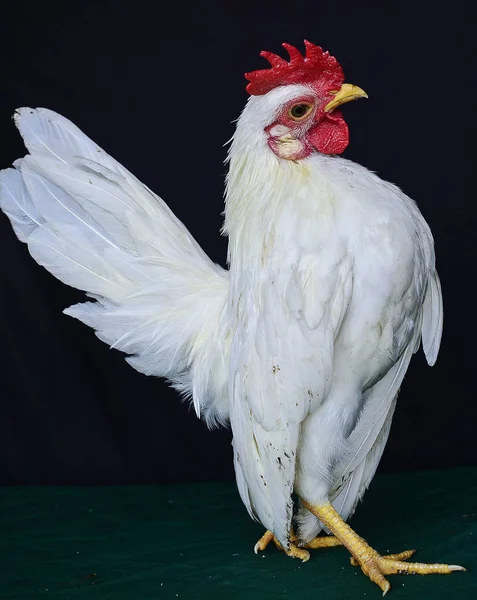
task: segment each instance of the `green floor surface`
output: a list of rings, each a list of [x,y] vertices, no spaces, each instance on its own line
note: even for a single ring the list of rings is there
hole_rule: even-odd
[[[347,551],[341,547],[314,551],[311,560],[305,564],[287,557],[273,548],[257,556],[251,551],[263,528],[249,519],[233,484],[204,484],[97,488],[25,487],[5,488],[0,491],[0,598],[11,600],[55,599],[74,600],[130,600],[243,599],[344,600],[350,598],[381,598],[380,590],[366,579],[360,570],[350,566]],[[390,576],[392,587],[389,597],[396,600],[428,598],[477,599],[477,468],[462,468],[453,470],[377,476],[351,523],[375,548],[384,553],[418,548],[416,560],[460,564],[469,568],[468,572],[442,576]]]

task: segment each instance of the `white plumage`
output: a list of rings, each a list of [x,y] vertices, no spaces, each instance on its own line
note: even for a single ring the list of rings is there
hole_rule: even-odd
[[[49,110],[22,108],[15,113],[15,121],[31,154],[15,162],[15,168],[2,171],[0,177],[0,206],[9,217],[18,237],[27,243],[33,257],[63,282],[85,291],[96,300],[70,307],[65,312],[94,327],[99,338],[132,356],[126,360],[140,372],[167,377],[184,393],[194,393],[195,406],[210,422],[227,419],[226,383],[227,379],[225,340],[217,324],[222,321],[228,294],[228,273],[210,261],[183,225],[173,214],[164,202],[87,137],[70,121]]]
[[[14,117],[30,154],[0,174],[0,203],[20,240],[26,242],[34,259],[64,282],[87,292],[92,299],[64,311],[94,328],[99,338],[130,355],[128,362],[140,372],[166,377],[182,392],[192,397],[197,412],[210,423],[231,421],[238,488],[246,508],[287,547],[293,514],[292,491],[312,504],[329,499],[346,520],[352,513],[373,476],[387,440],[397,394],[413,353],[422,341],[429,365],[436,361],[442,329],[442,301],[430,230],[414,203],[398,189],[362,167],[344,159],[315,152],[300,160],[284,160],[269,149],[265,130],[283,105],[310,90],[299,84],[278,87],[264,95],[251,97],[239,121],[230,149],[224,230],[229,236],[229,272],[212,263],[184,227],[161,200],[66,119],[46,109],[19,109]],[[316,518],[301,506],[298,516],[299,535],[305,542],[321,530]]]

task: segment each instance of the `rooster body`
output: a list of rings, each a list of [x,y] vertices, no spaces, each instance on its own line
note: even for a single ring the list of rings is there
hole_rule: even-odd
[[[423,336],[426,355],[431,365],[436,359],[442,327],[441,299],[430,230],[413,201],[397,189],[363,167],[344,159],[314,153],[298,163],[276,159],[259,140],[250,140],[250,131],[261,132],[260,127],[250,125],[254,115],[261,113],[252,97],[240,120],[230,151],[230,168],[227,188],[225,229],[229,236],[230,290],[228,301],[232,340],[229,363],[229,401],[237,477],[243,503],[286,545],[292,516],[291,492],[318,501],[331,495],[344,519],[350,516],[375,471],[386,442],[398,390],[412,356]],[[306,542],[320,531],[319,521],[307,511],[301,510],[299,537]],[[294,97],[300,91],[288,88],[287,93]]]
[[[297,516],[299,541],[305,545],[325,527],[334,530],[312,507],[328,502],[347,521],[373,476],[386,443],[399,387],[421,339],[429,365],[436,361],[442,329],[442,301],[430,229],[412,200],[365,168],[331,154],[341,152],[348,131],[339,112],[327,113],[329,105],[347,102],[340,97],[341,73],[328,55],[318,55],[310,43],[306,48],[326,64],[332,89],[295,80],[275,86],[263,75],[248,74],[252,95],[237,124],[229,154],[224,231],[229,235],[229,272],[212,263],[184,227],[161,200],[66,119],[46,109],[20,109],[14,117],[30,154],[0,174],[0,205],[34,258],[62,281],[87,292],[92,299],[64,311],[95,329],[99,339],[129,354],[128,363],[145,374],[165,377],[194,403],[196,411],[210,424],[231,422],[237,485],[246,508],[273,534],[285,550],[290,550],[294,492],[301,498]],[[267,55],[279,76],[288,68]],[[347,95],[364,95],[353,86],[345,89]],[[312,106],[314,123],[303,125]],[[293,61],[298,57],[287,46]]]

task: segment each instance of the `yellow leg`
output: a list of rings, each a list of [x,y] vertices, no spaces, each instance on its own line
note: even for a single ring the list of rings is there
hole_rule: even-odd
[[[375,583],[380,587],[384,596],[391,587],[384,575],[405,573],[426,575],[435,573],[446,574],[456,571],[466,571],[463,567],[456,565],[412,563],[404,562],[415,552],[410,550],[399,554],[385,556],[381,556],[373,549],[357,534],[351,528],[340,516],[329,502],[316,507],[304,501],[303,505],[323,523],[342,543],[349,551],[354,559],[351,563],[359,565],[364,573]]]
[[[302,546],[303,545],[297,546],[296,543],[298,538],[292,529],[290,536],[290,550],[287,554],[294,557],[299,558],[304,562],[308,561],[311,555],[305,549],[311,549],[326,548],[341,545],[341,542],[334,536],[329,536],[317,537]],[[269,543],[273,541],[278,549],[283,551],[285,550],[271,531],[266,531],[257,543],[254,548],[255,553],[265,550]]]

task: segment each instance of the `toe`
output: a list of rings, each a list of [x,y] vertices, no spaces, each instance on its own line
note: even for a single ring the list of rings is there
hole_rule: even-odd
[[[298,558],[303,562],[307,562],[310,558],[310,553],[306,550],[298,547],[292,544],[291,543],[289,550],[287,551],[287,555],[294,558]]]
[[[387,594],[387,592],[392,588],[389,582],[384,576],[384,575],[376,564],[366,565],[366,568],[361,567],[363,572],[368,576],[370,580],[380,587],[383,593],[383,596]]]
[[[378,560],[378,566],[381,572],[386,575],[395,574],[418,574],[422,575],[435,574],[448,574],[454,571],[461,571],[466,569],[457,565],[451,565],[435,563],[431,564],[419,563],[411,563],[398,560],[390,559],[386,557],[380,557]]]
[[[416,550],[412,549],[413,550],[407,550],[400,553],[381,556],[376,553],[377,557],[390,560],[403,561],[407,560],[415,554]],[[350,560],[351,565],[355,567],[360,566],[358,561],[353,557],[351,555]]]
[[[400,553],[394,554],[385,555],[382,557],[388,559],[392,560],[403,561],[407,560],[411,557],[416,553],[416,549],[411,549],[413,550],[407,550]]]
[[[316,537],[308,542],[300,545],[303,547],[309,549],[313,549],[333,547],[337,546],[342,545],[340,541],[334,536],[327,535],[329,536],[322,536]]]
[[[270,542],[274,537],[272,532],[268,531],[265,532],[265,533],[256,544],[255,543],[254,550],[255,554],[258,554],[259,551],[264,551]]]

